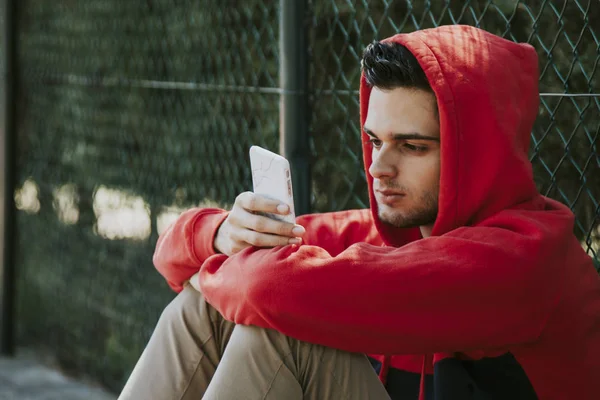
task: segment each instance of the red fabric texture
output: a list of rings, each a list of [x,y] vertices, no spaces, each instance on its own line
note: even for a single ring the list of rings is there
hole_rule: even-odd
[[[297,221],[307,228],[305,243],[270,249],[249,248],[231,257],[215,253],[205,239],[213,237],[225,214],[218,210],[192,210],[182,216],[159,240],[154,262],[174,290],[180,290],[183,282],[200,269],[200,286],[207,301],[232,322],[272,328],[300,340],[367,354],[394,354],[389,365],[409,371],[431,373],[434,361],[448,357],[475,359],[511,352],[522,366],[540,399],[593,399],[600,393],[600,381],[596,376],[600,368],[600,280],[590,260],[573,234],[574,216],[566,206],[538,194],[527,154],[531,129],[538,110],[538,60],[532,46],[510,42],[475,28],[463,26],[448,26],[395,36],[387,40],[403,44],[415,55],[426,74],[437,97],[440,120],[441,166],[439,212],[431,237],[422,239],[418,229],[392,229],[379,222],[370,177],[367,171],[371,209],[301,216]],[[370,90],[362,79],[360,89],[361,123],[366,120]],[[371,150],[364,135],[364,167],[371,165]]]

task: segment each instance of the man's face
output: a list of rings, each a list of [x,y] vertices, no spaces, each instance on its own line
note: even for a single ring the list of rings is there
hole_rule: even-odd
[[[368,172],[373,178],[373,186],[378,207],[378,214],[382,222],[400,228],[423,226],[432,227],[437,215],[440,173],[440,145],[439,122],[436,110],[436,100],[434,94],[418,89],[397,88],[390,90],[381,90],[373,87],[369,101],[367,120],[364,125],[364,130],[370,138],[372,145],[372,163]]]

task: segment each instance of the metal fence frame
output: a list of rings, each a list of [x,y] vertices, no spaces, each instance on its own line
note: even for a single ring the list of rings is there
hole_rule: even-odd
[[[292,176],[294,191],[295,210],[299,215],[309,213],[311,205],[310,196],[311,188],[309,136],[308,73],[309,66],[307,34],[307,15],[308,7],[306,0],[280,0],[280,68],[280,87],[281,91],[280,114],[280,153],[290,161],[291,169],[295,172]]]
[[[14,355],[15,347],[14,333],[15,321],[15,264],[14,259],[15,211],[13,194],[15,189],[15,122],[16,108],[14,90],[18,71],[15,64],[16,40],[14,33],[14,25],[16,8],[14,0],[3,0],[0,5],[0,17],[2,28],[2,44],[0,50],[0,69],[2,73],[2,81],[0,85],[1,96],[0,101],[0,164],[2,168],[2,181],[0,185],[0,241],[2,245],[0,252],[0,354],[7,355]]]

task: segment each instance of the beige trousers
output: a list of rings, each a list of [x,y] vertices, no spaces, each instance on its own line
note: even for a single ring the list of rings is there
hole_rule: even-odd
[[[223,319],[221,315],[205,301],[201,294],[188,285],[166,308],[161,316],[150,340],[133,371],[120,396],[119,400],[191,400],[210,399],[229,400],[280,399],[284,400],[307,399],[390,399],[365,355],[347,352],[295,340],[276,331],[248,326],[236,325]]]

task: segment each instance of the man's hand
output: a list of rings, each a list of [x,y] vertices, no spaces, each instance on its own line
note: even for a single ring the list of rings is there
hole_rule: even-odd
[[[301,236],[306,232],[302,226],[276,220],[256,213],[263,212],[284,215],[289,214],[289,207],[275,200],[249,192],[244,192],[237,196],[232,210],[219,229],[214,241],[214,248],[218,251],[229,256],[251,246],[268,248],[283,245],[301,243]]]

